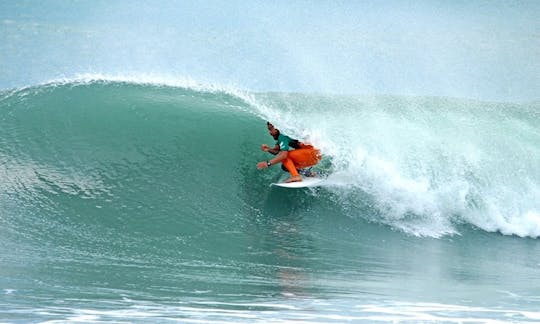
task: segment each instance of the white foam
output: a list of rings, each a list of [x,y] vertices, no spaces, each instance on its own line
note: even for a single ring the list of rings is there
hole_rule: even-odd
[[[225,303],[209,301],[205,302],[172,304],[164,305],[142,301],[135,301],[130,305],[119,305],[114,309],[89,309],[49,308],[45,310],[37,310],[33,312],[61,318],[43,322],[46,323],[59,323],[67,321],[78,322],[115,321],[138,321],[143,320],[160,321],[181,319],[182,322],[197,323],[223,323],[246,322],[285,323],[316,323],[332,321],[365,322],[427,322],[464,323],[490,323],[494,324],[505,323],[509,321],[526,323],[535,322],[540,318],[540,312],[534,311],[497,307],[486,307],[420,302],[416,303],[408,302],[384,302],[343,306],[350,303],[348,301],[328,299],[322,303],[318,300],[287,299],[287,304],[280,301],[273,301],[246,303]]]
[[[392,97],[354,98],[281,95],[276,100],[267,96],[260,100],[265,105],[258,108],[262,114],[288,135],[309,141],[322,150],[323,154],[332,161],[333,171],[327,182],[346,205],[354,201],[355,188],[367,195],[372,202],[360,201],[377,208],[383,216],[376,219],[412,234],[435,237],[458,233],[453,221],[469,223],[487,231],[497,231],[504,234],[535,238],[540,236],[540,177],[535,166],[540,162],[540,151],[529,144],[539,136],[505,110],[504,106],[470,101],[404,98]],[[508,133],[525,140],[509,140]]]

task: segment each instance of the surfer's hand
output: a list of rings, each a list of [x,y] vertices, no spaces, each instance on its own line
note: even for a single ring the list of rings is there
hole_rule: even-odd
[[[261,146],[261,150],[265,152],[268,152],[269,148],[270,147],[266,144],[262,144]]]
[[[257,169],[259,169],[260,170],[268,167],[267,164],[267,162],[266,161],[262,161],[258,163],[257,164]]]

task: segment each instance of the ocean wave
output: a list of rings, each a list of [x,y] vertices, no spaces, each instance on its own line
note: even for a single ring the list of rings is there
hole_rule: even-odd
[[[458,226],[464,223],[485,230],[527,237],[540,237],[539,212],[540,175],[536,167],[540,161],[540,152],[534,143],[540,142],[540,132],[535,123],[537,112],[533,106],[482,102],[444,98],[420,98],[385,96],[370,97],[283,93],[253,93],[228,86],[200,83],[193,80],[145,76],[87,74],[3,92],[0,104],[4,116],[0,122],[2,172],[7,175],[0,197],[15,199],[24,196],[27,206],[29,189],[36,203],[43,204],[43,194],[54,206],[71,194],[72,212],[84,214],[90,200],[94,206],[111,206],[105,212],[115,216],[131,209],[134,201],[145,201],[140,206],[177,213],[195,213],[203,217],[216,211],[207,202],[233,213],[247,205],[249,210],[264,209],[254,192],[267,198],[273,191],[265,186],[281,176],[281,171],[257,172],[254,163],[267,157],[258,148],[261,142],[271,143],[263,122],[271,119],[283,132],[312,143],[323,150],[325,172],[329,173],[326,184],[321,190],[304,192],[311,199],[317,199],[347,217],[361,218],[401,230],[412,235],[438,237],[460,233]],[[217,190],[222,194],[213,196],[207,192]],[[148,194],[157,190],[161,195]]]

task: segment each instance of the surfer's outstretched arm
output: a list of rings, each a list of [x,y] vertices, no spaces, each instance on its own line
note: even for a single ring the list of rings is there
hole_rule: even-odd
[[[270,167],[270,166],[281,162],[286,159],[288,155],[288,151],[280,151],[275,157],[270,160],[266,161],[262,161],[256,164],[258,169],[262,169]]]

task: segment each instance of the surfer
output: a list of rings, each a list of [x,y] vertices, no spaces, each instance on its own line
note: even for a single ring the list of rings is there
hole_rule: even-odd
[[[275,146],[272,148],[266,144],[261,144],[261,150],[275,155],[275,157],[267,161],[262,161],[257,164],[257,168],[260,170],[281,162],[282,164],[282,168],[290,173],[291,177],[284,182],[298,182],[302,181],[302,177],[299,174],[299,169],[310,167],[318,163],[321,159],[321,155],[319,150],[310,145],[305,144],[297,140],[283,134],[271,123],[267,121],[267,127],[270,135],[277,141]]]

